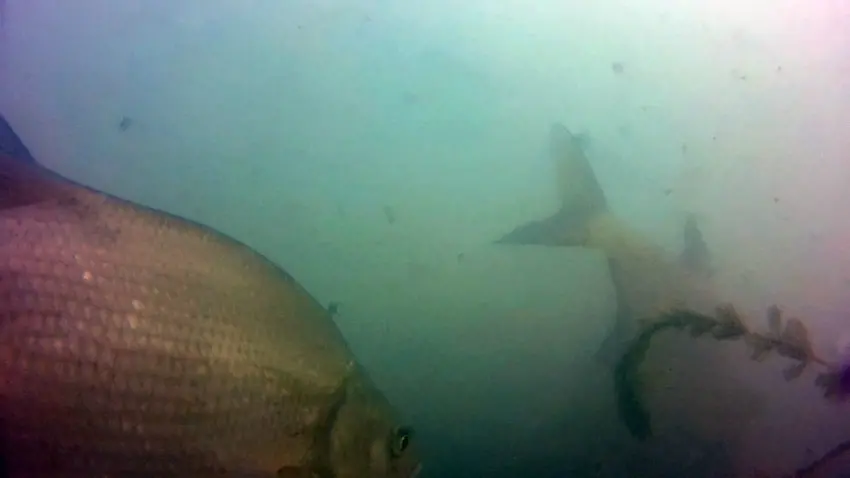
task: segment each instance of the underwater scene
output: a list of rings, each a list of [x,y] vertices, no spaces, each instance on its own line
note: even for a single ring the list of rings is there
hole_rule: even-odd
[[[291,478],[769,478],[850,477],[850,5],[847,1],[497,0],[0,0],[0,478],[178,477]]]

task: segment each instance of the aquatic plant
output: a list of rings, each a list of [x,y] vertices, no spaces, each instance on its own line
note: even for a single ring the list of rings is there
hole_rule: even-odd
[[[743,339],[750,350],[750,359],[761,362],[774,351],[779,355],[791,359],[794,363],[783,370],[783,377],[787,382],[798,378],[809,364],[815,364],[825,369],[815,379],[814,384],[821,389],[824,397],[832,399],[846,399],[850,394],[850,366],[828,362],[815,353],[809,339],[808,331],[802,322],[795,318],[784,320],[780,309],[774,305],[768,308],[766,316],[767,328],[766,332],[756,332],[748,329],[741,317],[731,305],[717,307],[713,316],[686,309],[674,309],[652,319],[642,321],[637,335],[616,365],[614,377],[618,412],[620,418],[632,435],[642,441],[652,436],[651,416],[640,396],[639,368],[650,348],[652,337],[659,332],[670,329],[687,331],[691,337],[709,336],[716,340],[732,340]],[[792,476],[808,476],[831,460],[846,452],[850,452],[850,439],[834,448],[817,460],[795,472]]]

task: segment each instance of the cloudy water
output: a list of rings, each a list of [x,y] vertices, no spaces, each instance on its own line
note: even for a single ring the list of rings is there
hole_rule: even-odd
[[[213,227],[251,246],[289,272],[324,306],[378,387],[411,425],[424,465],[419,477],[778,477],[804,469],[802,476],[837,476],[850,471],[850,456],[829,452],[850,439],[850,404],[823,399],[850,337],[850,93],[850,7],[844,1],[500,0],[318,0],[0,0],[0,111],[43,165],[88,186]],[[635,336],[666,321],[678,325],[641,342]],[[725,303],[737,312],[714,312]]]

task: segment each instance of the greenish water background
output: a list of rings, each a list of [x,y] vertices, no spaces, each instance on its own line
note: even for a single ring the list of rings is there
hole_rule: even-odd
[[[839,337],[849,330],[850,228],[847,224],[850,135],[850,14],[844,2],[694,1],[447,1],[93,0],[6,0],[0,47],[0,107],[43,163],[84,183],[206,223],[247,242],[288,269],[323,302],[340,301],[338,323],[378,382],[421,430],[429,459],[426,476],[623,476],[632,448],[611,414],[609,384],[588,357],[612,320],[613,296],[601,256],[585,250],[498,249],[488,243],[521,222],[552,212],[556,194],[544,150],[548,124],[556,119],[589,136],[589,154],[615,212],[674,253],[685,213],[696,212],[713,253],[726,297],[752,316],[774,302],[807,320],[818,348],[830,356]],[[779,362],[747,368],[768,398],[740,446],[753,463],[780,471],[798,465],[846,438],[850,413],[823,405],[808,379],[787,385],[778,378]]]

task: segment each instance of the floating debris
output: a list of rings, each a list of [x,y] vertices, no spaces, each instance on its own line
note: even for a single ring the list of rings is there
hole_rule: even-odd
[[[822,389],[825,397],[850,398],[850,365],[841,367],[819,358],[814,352],[807,329],[799,319],[791,318],[783,323],[782,311],[776,305],[769,308],[766,315],[768,331],[762,334],[748,330],[740,316],[731,305],[717,307],[713,316],[684,309],[676,309],[640,323],[641,330],[629,348],[617,364],[614,377],[619,417],[632,435],[639,440],[644,440],[652,436],[650,413],[645,407],[640,396],[638,370],[650,347],[652,337],[658,332],[669,329],[686,329],[691,337],[711,336],[716,340],[732,340],[743,338],[751,350],[750,359],[761,362],[772,351],[796,362],[783,370],[783,377],[787,382],[798,378],[809,364],[815,363],[825,367],[829,370],[819,375],[814,384]]]
[[[816,380],[816,383],[823,391],[825,398],[841,400],[846,400],[850,395],[850,364],[843,364],[819,375]]]
[[[127,116],[123,116],[118,124],[118,129],[123,132],[127,131],[132,125],[133,124],[133,120]]]
[[[328,304],[327,309],[328,313],[332,316],[336,316],[339,312],[340,302],[336,301],[330,301]]]
[[[396,220],[396,215],[394,210],[392,207],[385,205],[383,208],[383,212],[386,219],[389,224],[391,225],[395,224]]]
[[[419,95],[414,92],[409,91],[405,91],[402,96],[402,100],[404,104],[408,106],[418,104],[420,100]]]
[[[622,75],[625,71],[625,67],[623,63],[618,61],[616,61],[611,63],[611,68],[614,73],[618,75]]]

